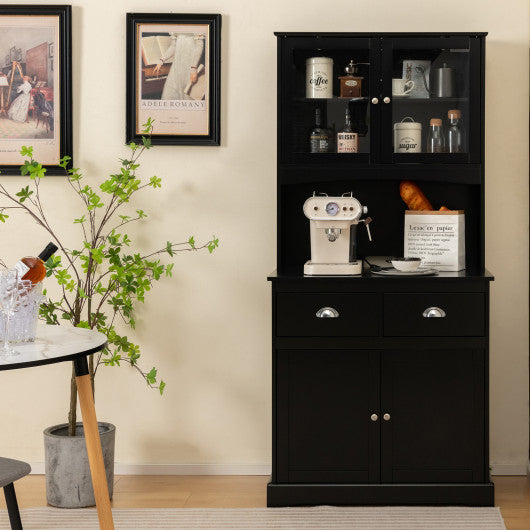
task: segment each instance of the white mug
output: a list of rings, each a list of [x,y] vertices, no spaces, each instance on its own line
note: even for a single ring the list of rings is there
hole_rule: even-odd
[[[400,78],[393,78],[392,81],[392,96],[401,96],[410,94],[414,87],[414,81]]]

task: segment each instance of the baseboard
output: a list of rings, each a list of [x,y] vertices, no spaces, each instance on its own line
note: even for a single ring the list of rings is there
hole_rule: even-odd
[[[271,464],[137,464],[115,463],[115,474],[120,475],[271,475]],[[530,474],[530,462],[527,464],[492,464],[491,476],[510,475],[517,476]],[[32,470],[32,474],[44,474],[45,469],[44,462],[34,462],[29,464],[31,464]]]
[[[137,464],[115,463],[115,475],[271,475],[271,464]],[[45,467],[43,462],[31,462],[32,474],[44,474]]]
[[[523,476],[527,475],[530,464],[491,464],[491,475],[494,476],[510,475],[517,476],[521,475]]]

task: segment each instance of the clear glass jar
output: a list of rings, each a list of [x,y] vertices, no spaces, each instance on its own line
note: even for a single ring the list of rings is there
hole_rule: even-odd
[[[465,152],[465,146],[464,144],[465,140],[464,129],[462,123],[461,114],[460,110],[449,110],[448,115],[449,123],[447,132],[448,138],[448,153],[458,153]]]
[[[432,118],[430,121],[430,125],[428,134],[427,147],[427,153],[443,153],[445,150],[445,139],[442,128],[442,120],[438,118]]]

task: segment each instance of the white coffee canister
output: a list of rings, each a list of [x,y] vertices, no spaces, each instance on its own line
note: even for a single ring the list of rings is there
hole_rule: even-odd
[[[333,59],[325,57],[314,57],[306,59],[306,98],[333,98]]]
[[[421,141],[422,131],[422,124],[414,121],[412,117],[406,117],[400,122],[394,123],[394,153],[421,153],[422,149]]]

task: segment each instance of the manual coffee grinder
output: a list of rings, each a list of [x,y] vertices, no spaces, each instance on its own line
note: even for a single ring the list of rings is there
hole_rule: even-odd
[[[357,260],[357,227],[360,222],[365,224],[370,242],[372,241],[369,224],[373,220],[369,217],[361,219],[362,214],[367,214],[367,207],[361,205],[351,192],[338,197],[330,197],[325,194],[315,194],[304,202],[303,211],[310,223],[311,260],[304,263],[304,275],[359,275],[362,271],[362,260]]]

